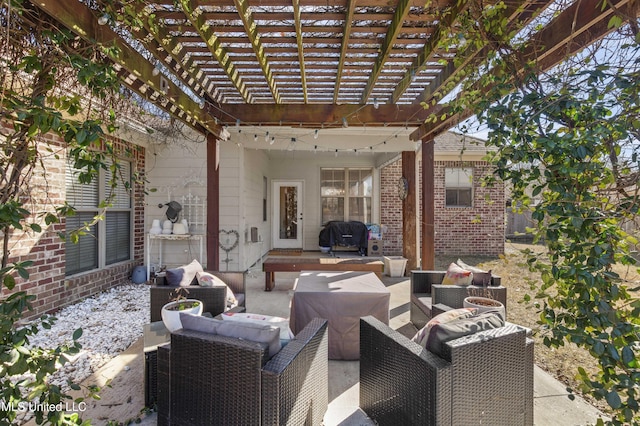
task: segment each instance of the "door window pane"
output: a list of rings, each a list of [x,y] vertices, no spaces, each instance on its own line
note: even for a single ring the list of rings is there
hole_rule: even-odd
[[[282,186],[280,189],[280,201],[279,224],[279,235],[280,239],[297,239],[297,218],[298,214],[297,199],[297,188],[294,186]]]

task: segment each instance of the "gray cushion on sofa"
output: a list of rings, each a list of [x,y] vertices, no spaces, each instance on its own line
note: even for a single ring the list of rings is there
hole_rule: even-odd
[[[487,312],[466,318],[462,318],[447,322],[435,325],[431,328],[429,337],[426,343],[426,349],[435,354],[443,356],[443,346],[446,342],[482,331],[503,327],[505,323],[501,316],[494,312]]]
[[[180,313],[180,319],[182,323],[183,329],[196,331],[223,336],[237,338],[267,344],[269,348],[269,357],[273,356],[281,349],[280,334],[280,329],[274,326],[249,323],[242,323],[225,321],[184,313]]]

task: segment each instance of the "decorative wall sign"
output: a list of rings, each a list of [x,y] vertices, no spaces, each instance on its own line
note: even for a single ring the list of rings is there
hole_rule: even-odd
[[[219,247],[226,252],[226,258],[224,261],[226,264],[228,269],[229,262],[233,261],[229,257],[229,253],[236,248],[239,244],[239,232],[236,230],[227,230],[221,229],[219,232]]]
[[[398,196],[401,200],[403,200],[407,198],[409,187],[409,183],[407,179],[403,176],[399,178],[397,186]]]

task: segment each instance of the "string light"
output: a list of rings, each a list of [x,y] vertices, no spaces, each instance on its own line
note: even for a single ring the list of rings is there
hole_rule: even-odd
[[[239,133],[241,133],[241,120],[231,115],[216,105],[205,100],[206,99],[202,99],[198,102],[198,106],[202,109],[209,105],[222,113],[235,119],[235,126]],[[341,118],[342,128],[349,128],[348,117],[354,116],[362,109],[369,105],[363,105],[357,110]],[[369,146],[369,150],[373,155],[375,146],[386,145],[390,138],[398,138],[400,130],[377,144]],[[276,135],[272,135],[268,130],[264,132],[265,141],[272,145],[275,143]],[[294,137],[290,137],[291,142],[283,149],[291,150],[295,150],[295,143],[301,141]],[[319,136],[319,129],[314,129],[308,136],[312,134],[314,139],[317,140]],[[314,143],[313,148],[314,155],[321,147]],[[157,64],[153,71],[153,74],[159,74],[160,70]],[[374,107],[379,106],[379,102],[377,98],[373,98]],[[253,139],[255,143],[260,133],[254,133]],[[217,126],[220,122],[218,117],[214,116],[214,120]],[[408,121],[406,121],[403,130],[408,130]],[[359,155],[358,148],[353,148],[355,155]],[[331,127],[340,122],[326,123]],[[339,149],[335,149],[334,154],[337,158]],[[325,129],[325,123],[321,123],[321,129]],[[388,127],[390,123],[384,122],[384,127]],[[415,148],[418,149],[422,145],[418,143]],[[225,129],[229,129],[229,125],[224,124]],[[312,145],[302,140],[303,144]],[[262,127],[262,122],[257,126]],[[282,120],[279,125],[282,126]],[[362,148],[363,151],[367,148]]]
[[[102,26],[106,25],[109,21],[109,15],[105,13],[98,18],[97,23]]]

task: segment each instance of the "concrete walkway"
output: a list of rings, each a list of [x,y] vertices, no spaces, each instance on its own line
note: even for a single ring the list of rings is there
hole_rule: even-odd
[[[141,342],[138,343],[107,365],[96,376],[102,381],[113,377],[111,388],[106,389],[102,396],[102,400],[93,403],[84,418],[94,418],[94,424],[107,424],[108,419],[123,422],[129,419],[141,418],[141,425],[156,425],[156,413],[140,415],[144,402],[144,393],[142,384],[144,367]],[[595,424],[600,412],[580,398],[569,400],[565,386],[536,366],[534,374],[534,423],[539,426],[571,426]],[[375,424],[358,408],[359,390],[359,361],[329,361],[329,408],[325,416],[324,426],[364,426]],[[276,287],[270,292],[264,292],[264,274],[257,269],[249,271],[247,283],[247,311],[285,317],[289,317],[289,302],[293,286],[297,273],[276,273]],[[412,336],[416,329],[409,323],[409,279],[384,277],[383,281],[391,291],[390,308],[391,314],[390,326],[406,335]]]

